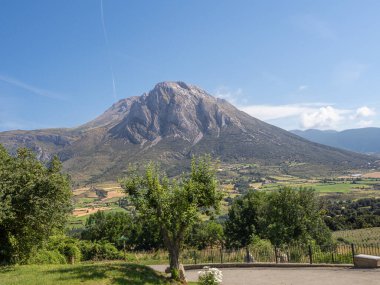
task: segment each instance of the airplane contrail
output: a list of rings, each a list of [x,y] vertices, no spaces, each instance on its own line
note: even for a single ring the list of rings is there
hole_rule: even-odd
[[[29,84],[14,78],[10,77],[0,74],[0,81],[14,86],[25,90],[36,95],[47,97],[53,99],[58,99],[63,100],[64,98],[62,95],[52,92],[48,90],[42,89]]]
[[[112,82],[113,94],[115,101],[117,98],[116,86],[115,81],[114,70],[110,56],[109,49],[109,44],[108,35],[105,23],[104,17],[103,0],[100,0],[100,6],[101,18],[103,33],[107,50],[108,60],[111,71]]]

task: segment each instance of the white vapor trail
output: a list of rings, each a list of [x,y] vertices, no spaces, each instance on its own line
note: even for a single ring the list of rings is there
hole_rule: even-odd
[[[14,78],[6,76],[0,74],[0,81],[14,86],[25,90],[36,95],[47,97],[53,99],[58,99],[62,100],[65,98],[60,95],[50,91],[36,87],[26,83]]]
[[[103,33],[107,50],[108,60],[111,72],[112,81],[113,93],[114,98],[116,101],[117,97],[116,86],[115,81],[114,70],[110,56],[109,49],[109,44],[108,35],[105,23],[104,17],[103,0],[100,0],[100,6],[101,18]]]

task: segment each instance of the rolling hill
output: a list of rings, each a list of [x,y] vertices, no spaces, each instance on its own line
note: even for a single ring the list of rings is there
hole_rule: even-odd
[[[143,163],[150,160],[157,160],[171,173],[178,173],[193,155],[208,153],[226,163],[259,163],[269,165],[279,165],[283,163],[293,163],[301,165],[299,170],[311,164],[317,169],[331,169],[364,168],[372,165],[374,159],[368,156],[334,148],[309,141],[289,132],[256,119],[239,110],[225,100],[213,97],[198,87],[181,82],[163,82],[157,84],[151,91],[140,96],[123,99],[117,102],[96,119],[76,128],[68,129],[51,129],[28,131],[10,131],[0,133],[0,142],[11,152],[22,146],[29,147],[35,151],[39,159],[47,161],[56,153],[64,163],[64,169],[71,174],[75,181],[98,181],[114,179],[123,175],[130,163]]]

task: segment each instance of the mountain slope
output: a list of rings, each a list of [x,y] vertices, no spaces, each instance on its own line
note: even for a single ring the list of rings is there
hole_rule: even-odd
[[[380,153],[380,128],[362,128],[360,129],[351,129],[338,132],[336,131],[326,131],[316,130],[312,129],[303,131],[298,130],[290,131],[295,134],[311,141],[335,147],[363,153]]]
[[[291,133],[263,122],[237,109],[226,101],[213,97],[197,87],[180,82],[164,82],[156,85],[153,90],[141,96],[120,100],[95,120],[73,129],[59,129],[28,131],[16,131],[0,133],[0,142],[13,152],[19,145],[35,149],[40,159],[47,160],[54,154],[58,154],[63,161],[65,169],[78,181],[113,179],[120,177],[127,168],[129,163],[142,163],[149,160],[159,161],[167,169],[175,172],[181,170],[178,166],[187,164],[192,155],[209,153],[223,162],[259,162],[263,164],[277,165],[286,162],[304,163],[325,166],[332,168],[355,168],[368,166],[368,162],[373,163],[372,159],[366,156],[310,142]]]

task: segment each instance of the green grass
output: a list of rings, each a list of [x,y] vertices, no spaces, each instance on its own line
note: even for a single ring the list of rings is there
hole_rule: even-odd
[[[104,262],[100,263],[86,263],[74,265],[29,265],[9,267],[0,267],[0,285],[7,285],[75,285],[79,284],[87,285],[120,284],[146,285],[155,284],[160,285],[177,284],[171,282],[164,276],[148,267],[135,264],[129,264],[122,262]]]

